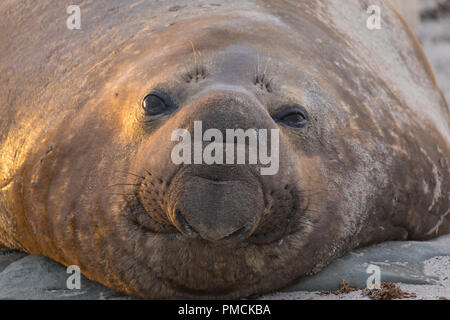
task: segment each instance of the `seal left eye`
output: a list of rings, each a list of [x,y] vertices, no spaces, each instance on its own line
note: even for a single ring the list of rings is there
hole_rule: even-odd
[[[274,120],[288,127],[295,128],[302,128],[306,126],[308,122],[308,117],[305,111],[298,107],[289,107],[279,112],[273,116]]]
[[[142,103],[142,107],[144,110],[146,115],[151,116],[153,116],[165,113],[169,110],[169,108],[163,98],[158,95],[154,94],[149,94],[144,98]]]

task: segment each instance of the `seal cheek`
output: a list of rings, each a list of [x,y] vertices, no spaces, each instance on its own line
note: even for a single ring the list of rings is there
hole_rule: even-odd
[[[30,229],[28,231],[32,237],[38,240],[41,244],[45,242],[45,246],[40,245],[41,252],[45,252],[51,248],[54,247],[51,239],[54,238],[53,231],[49,225],[48,221],[50,220],[49,215],[48,204],[49,190],[54,177],[58,171],[58,166],[60,165],[62,153],[59,147],[52,145],[45,149],[44,153],[31,168],[29,175],[30,183],[25,185],[24,190],[24,201],[28,212],[33,215],[38,215],[41,217],[41,221],[34,225],[29,225]],[[39,246],[36,244],[32,244],[29,249],[30,251],[35,250],[35,246]],[[29,216],[26,220],[31,220]]]

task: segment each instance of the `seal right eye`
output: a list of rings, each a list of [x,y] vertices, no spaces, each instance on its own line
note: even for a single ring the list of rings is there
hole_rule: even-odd
[[[145,112],[146,117],[147,116],[156,116],[162,114],[167,113],[170,109],[169,105],[166,103],[164,98],[161,94],[155,93],[151,93],[144,98],[142,102],[142,107]]]
[[[275,121],[282,124],[287,127],[296,129],[300,129],[304,127],[308,124],[309,119],[306,112],[301,107],[297,106],[291,106],[293,107],[288,107],[276,113],[273,117]]]

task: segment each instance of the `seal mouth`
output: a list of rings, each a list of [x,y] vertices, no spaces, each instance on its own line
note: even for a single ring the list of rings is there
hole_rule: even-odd
[[[252,223],[249,223],[234,231],[230,233],[221,239],[219,244],[219,242],[210,241],[212,246],[217,246],[221,243],[227,244],[236,243],[240,242],[245,241],[246,236],[250,233],[253,227]],[[202,239],[197,230],[188,223],[181,212],[181,211],[177,210],[175,214],[175,223],[176,229],[181,230],[181,233],[188,238]]]
[[[171,218],[166,215],[168,202],[164,197],[170,196],[169,188],[175,178],[186,169],[181,167],[174,175],[166,180],[159,178],[155,179],[149,172],[139,177],[134,186],[133,190],[125,197],[125,210],[128,218],[143,232],[155,234],[171,234],[182,240],[193,239],[208,242],[210,246],[215,247],[223,245],[235,247],[244,247],[251,244],[258,245],[266,245],[277,242],[289,235],[298,231],[299,227],[291,224],[309,208],[302,208],[303,199],[297,195],[301,194],[295,186],[286,185],[282,190],[268,190],[260,180],[263,190],[263,200],[264,204],[263,213],[256,226],[247,223],[226,234],[220,241],[208,241],[199,237],[199,233],[189,220],[183,215],[181,210],[172,208],[173,214]],[[204,175],[195,175],[196,179],[202,180],[213,185],[231,185],[241,180],[232,178],[219,179]],[[160,187],[161,190],[152,191],[150,195],[147,189],[144,193],[142,186],[149,186]],[[253,232],[247,237],[249,231]],[[152,204],[149,211],[149,203]]]
[[[182,237],[205,240],[216,245],[220,242],[226,243],[241,242],[251,235],[258,227],[264,207],[264,199],[260,180],[255,178],[251,170],[241,170],[234,176],[216,174],[209,172],[193,172],[191,167],[182,166],[168,179],[161,177],[157,178],[149,172],[139,175],[140,179],[131,185],[136,186],[126,201],[127,212],[132,221],[148,232],[159,233],[175,233]],[[259,203],[259,210],[254,202]],[[242,176],[248,178],[243,180]]]
[[[217,179],[209,177],[198,175],[196,175],[197,178],[202,179],[210,183],[222,185],[220,184],[228,184],[240,181],[239,179]]]
[[[167,180],[147,173],[139,178],[124,199],[125,212],[134,234],[134,258],[148,268],[149,274],[163,283],[175,293],[184,297],[232,297],[244,287],[252,288],[261,282],[262,277],[269,277],[271,281],[276,278],[273,268],[280,268],[275,260],[290,242],[290,236],[299,232],[299,228],[290,228],[296,225],[295,219],[302,211],[298,190],[294,186],[272,191],[259,181],[264,194],[264,212],[250,236],[248,236],[254,224],[245,224],[228,234],[219,241],[209,241],[199,236],[197,230],[191,226],[191,222],[180,212],[173,211],[178,224],[186,232],[181,232],[167,216],[164,206],[175,207],[169,205],[171,197],[170,186],[175,183],[177,174]],[[199,175],[194,178],[219,186],[233,185],[238,179],[233,178],[219,179],[205,175]],[[267,264],[268,275],[255,272],[246,259],[262,259],[259,263]],[[155,186],[159,196],[154,191],[151,195],[142,192],[142,185]],[[148,203],[142,203],[143,195],[152,200],[153,215],[147,211]],[[177,173],[181,174],[184,169],[180,168]]]

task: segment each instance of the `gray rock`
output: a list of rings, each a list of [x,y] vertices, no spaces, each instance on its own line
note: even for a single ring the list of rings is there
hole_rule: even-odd
[[[89,280],[81,275],[81,288],[77,289],[69,290],[66,285],[67,279],[72,275],[67,273],[64,266],[42,256],[34,255],[30,255],[10,263],[0,274],[0,299],[51,300],[78,299],[98,300],[105,299],[128,299],[125,295],[117,293],[99,284]],[[2,260],[2,256],[0,256],[0,261]]]
[[[316,275],[307,277],[288,287],[279,291],[283,292],[335,290],[339,289],[340,280],[345,280],[348,284],[362,288],[366,288],[366,282],[371,273],[365,273],[369,264],[380,266],[382,282],[399,282],[409,284],[437,284],[439,279],[425,274],[424,269],[424,261],[437,256],[450,256],[450,235],[429,241],[423,242],[412,241],[400,242],[387,242],[366,248],[358,249],[343,257],[334,261],[327,267]]]
[[[27,255],[26,253],[8,249],[0,249],[0,273],[10,264],[15,261],[21,259]]]

